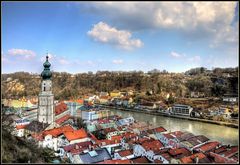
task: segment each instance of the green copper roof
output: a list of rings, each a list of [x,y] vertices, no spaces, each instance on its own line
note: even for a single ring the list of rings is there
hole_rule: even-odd
[[[41,76],[43,79],[44,80],[51,79],[52,74],[50,70],[50,66],[52,65],[48,62],[48,56],[46,56],[46,62],[42,65],[44,66],[44,70],[42,71]]]

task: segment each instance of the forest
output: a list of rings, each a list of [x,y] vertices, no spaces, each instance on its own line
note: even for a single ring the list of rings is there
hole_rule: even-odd
[[[169,93],[174,96],[182,98],[190,96],[192,92],[199,93],[205,97],[220,97],[227,93],[233,94],[231,93],[237,94],[238,88],[238,67],[234,68],[216,68],[209,70],[203,67],[191,69],[183,73],[170,73],[165,70],[162,71],[154,69],[145,73],[142,71],[131,71],[127,72],[119,71],[98,71],[95,73],[91,72],[85,73],[72,74],[65,72],[53,72],[52,82],[53,80],[53,92],[55,96],[55,99],[68,99],[81,98],[83,95],[98,94],[102,91],[109,92],[116,90],[123,91],[133,90],[139,95],[150,95],[155,96],[156,99]],[[38,96],[39,92],[40,92],[41,80],[40,74],[36,74],[25,72],[14,72],[16,73],[2,74],[2,81],[1,85],[2,93],[2,98],[19,98],[23,96],[27,97]]]

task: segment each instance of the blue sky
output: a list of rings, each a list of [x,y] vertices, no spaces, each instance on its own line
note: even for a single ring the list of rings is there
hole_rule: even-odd
[[[170,72],[183,72],[191,68],[203,66],[211,69],[215,67],[234,67],[238,66],[238,41],[239,36],[238,31],[239,25],[238,6],[238,2],[2,2],[2,73],[9,73],[21,71],[40,73],[43,69],[42,65],[48,50],[50,58],[51,69],[55,71],[74,73],[79,73],[91,71],[95,72],[99,70],[121,71],[141,70],[146,72],[155,68],[161,70],[165,69]]]

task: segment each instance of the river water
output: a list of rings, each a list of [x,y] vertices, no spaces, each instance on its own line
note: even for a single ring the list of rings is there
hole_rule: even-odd
[[[237,145],[238,145],[238,141],[239,131],[238,129],[225,126],[207,123],[196,121],[192,121],[183,119],[173,118],[162,116],[158,116],[147,114],[135,112],[131,112],[119,110],[109,110],[111,111],[110,115],[118,115],[123,117],[127,117],[131,116],[135,118],[136,120],[141,121],[148,122],[152,124],[157,127],[158,126],[162,126],[169,131],[187,131],[192,133],[195,135],[204,135],[210,139],[211,140],[215,140],[220,142],[224,144]]]

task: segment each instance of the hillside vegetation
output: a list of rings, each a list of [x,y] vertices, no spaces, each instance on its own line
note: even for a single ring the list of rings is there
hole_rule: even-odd
[[[55,95],[55,99],[66,99],[77,98],[87,94],[97,94],[102,91],[109,92],[115,90],[119,90],[124,91],[133,90],[139,93],[145,94],[150,91],[152,92],[156,99],[169,93],[170,93],[174,96],[179,97],[189,97],[192,92],[200,93],[206,97],[219,97],[226,93],[237,93],[238,89],[238,67],[234,68],[217,68],[210,70],[201,67],[192,69],[184,73],[169,73],[166,71],[160,71],[155,69],[146,73],[141,71],[119,72],[99,71],[94,74],[92,72],[75,74],[71,74],[64,72],[53,72],[53,92]],[[40,90],[41,78],[39,75],[25,72],[18,72],[10,74],[2,74],[2,83],[1,85],[3,98],[9,97],[14,98],[18,98],[24,96],[37,96]]]

